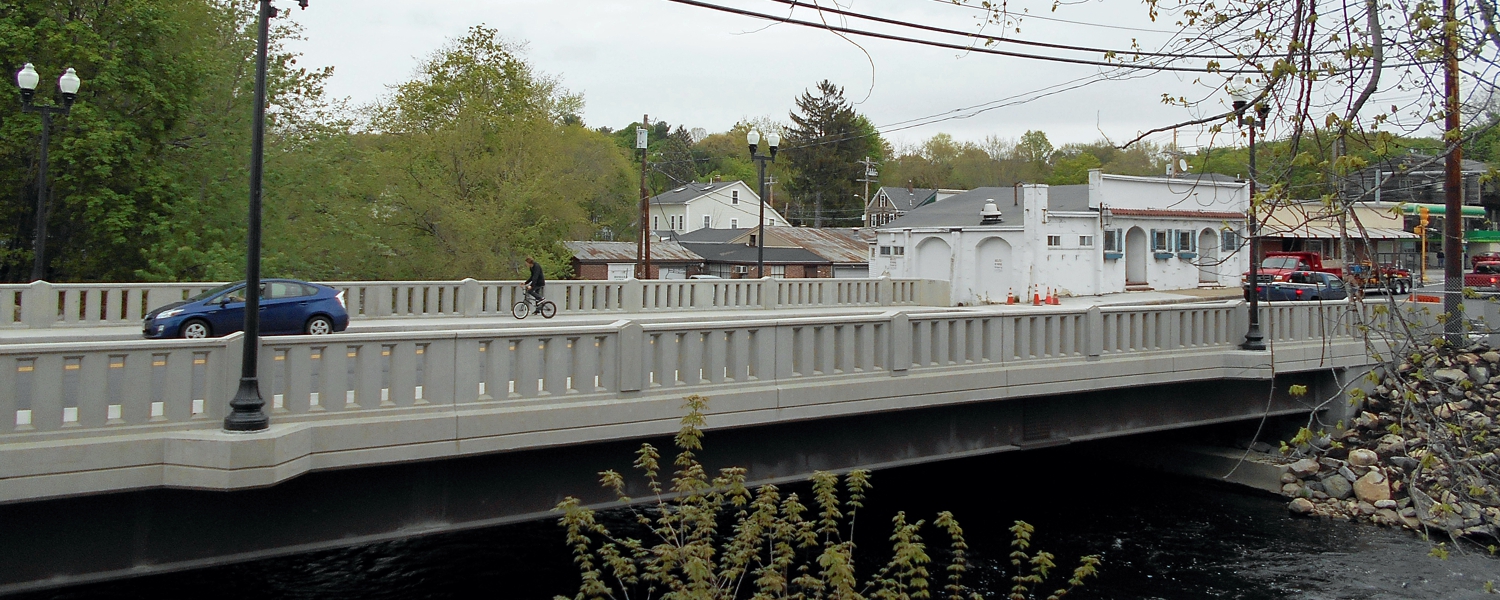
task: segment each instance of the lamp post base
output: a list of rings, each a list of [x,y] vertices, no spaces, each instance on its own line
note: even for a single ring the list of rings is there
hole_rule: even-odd
[[[269,427],[269,417],[263,412],[264,401],[261,397],[258,385],[258,379],[254,377],[242,377],[237,391],[234,397],[230,402],[231,412],[223,421],[223,430],[233,432],[248,432],[263,431]]]
[[[1268,349],[1258,326],[1253,324],[1245,336],[1245,340],[1240,346],[1241,349],[1253,351],[1263,351]]]

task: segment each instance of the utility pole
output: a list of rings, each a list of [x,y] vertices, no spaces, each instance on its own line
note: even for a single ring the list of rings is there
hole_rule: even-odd
[[[1461,310],[1463,277],[1462,218],[1463,199],[1462,195],[1460,110],[1457,47],[1457,22],[1454,0],[1443,0],[1444,16],[1445,106],[1445,142],[1448,147],[1445,165],[1444,193],[1445,197],[1444,238],[1444,288],[1445,338],[1450,347],[1462,347],[1466,345],[1463,328],[1464,320]]]
[[[855,162],[864,166],[863,177],[857,180],[864,183],[864,194],[863,198],[864,208],[864,217],[863,221],[868,225],[870,195],[869,190],[869,184],[876,180],[871,178],[878,177],[878,173],[875,167],[875,162],[867,155],[864,160]]]
[[[636,278],[641,280],[650,279],[650,237],[651,233],[649,217],[649,194],[647,186],[647,150],[649,119],[649,115],[643,115],[641,126],[637,128],[636,146],[640,153],[641,168],[640,187],[639,229],[637,243]]]

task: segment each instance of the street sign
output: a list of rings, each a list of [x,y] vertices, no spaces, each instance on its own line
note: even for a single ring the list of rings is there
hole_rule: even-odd
[[[647,149],[647,129],[638,127],[636,131],[636,149]]]

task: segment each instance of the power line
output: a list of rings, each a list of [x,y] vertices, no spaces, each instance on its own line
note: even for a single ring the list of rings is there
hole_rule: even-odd
[[[1062,19],[1024,13],[1017,18],[1025,18],[1102,28],[1155,33],[1178,34],[1181,30],[1171,30],[1142,28],[1114,25],[1110,25]],[[936,2],[950,6],[955,6],[988,13],[991,9],[955,2],[951,0],[932,0]]]
[[[986,48],[980,48],[875,32],[784,17],[751,11],[694,0],[667,0],[676,3],[744,16],[836,32],[948,49],[1052,62],[1121,69],[1198,73],[1237,74],[1257,74],[1262,72],[1257,69],[1228,70],[1208,68],[1129,64],[1022,53]]]
[[[1204,59],[1229,59],[1236,60],[1257,58],[1257,56],[1247,56],[1243,57],[1231,54],[1184,54],[1149,52],[1134,50],[1119,50],[1079,46],[988,36],[973,33],[852,12],[836,8],[829,8],[805,3],[798,0],[769,0],[773,2],[866,20],[926,31],[982,39],[987,41],[1084,52],[1091,52],[1104,54],[1175,58]]]

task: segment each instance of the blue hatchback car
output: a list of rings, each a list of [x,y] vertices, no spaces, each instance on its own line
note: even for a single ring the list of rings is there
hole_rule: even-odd
[[[345,330],[349,321],[343,292],[331,287],[307,282],[283,279],[264,279],[261,283],[260,306],[260,329],[262,334],[326,334]],[[148,338],[202,338],[226,335],[243,329],[245,302],[245,282],[241,281],[213,288],[186,300],[153,309],[145,317],[143,334]]]

